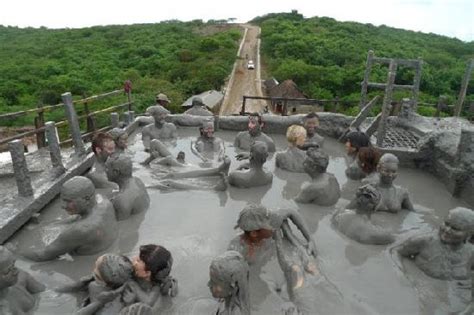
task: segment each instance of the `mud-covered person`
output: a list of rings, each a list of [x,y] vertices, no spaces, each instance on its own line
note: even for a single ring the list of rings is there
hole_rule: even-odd
[[[303,118],[303,126],[306,130],[307,134],[306,139],[304,144],[300,146],[300,149],[306,150],[312,147],[317,147],[322,148],[324,141],[324,137],[320,136],[317,132],[317,128],[320,126],[319,117],[316,113],[312,112],[308,114]]]
[[[286,170],[290,172],[296,172],[303,173],[304,171],[303,162],[306,157],[306,152],[299,148],[305,144],[307,134],[306,129],[301,126],[297,125],[292,125],[287,129],[286,136],[288,142],[288,146],[285,151],[277,152],[275,156],[275,163],[276,167]]]
[[[31,275],[15,266],[16,260],[14,256],[6,247],[0,246],[0,314],[30,314],[36,306],[38,299],[37,294],[45,290],[45,286],[34,279]]]
[[[93,166],[89,172],[85,176],[91,180],[96,188],[103,188],[118,189],[117,184],[110,182],[107,178],[105,171],[105,163],[108,157],[115,153],[116,147],[113,137],[107,133],[100,132],[93,137],[91,146],[95,156],[95,161]]]
[[[177,138],[177,130],[176,126],[172,123],[166,122],[167,117],[170,113],[167,109],[160,105],[156,105],[148,108],[146,113],[153,117],[154,123],[150,124],[146,126],[142,129],[142,139],[144,147],[147,152],[150,150],[150,144],[151,140],[155,139],[164,140],[173,140]]]
[[[153,307],[160,295],[166,295],[174,297],[178,294],[178,283],[176,279],[170,276],[173,260],[171,253],[163,246],[152,244],[140,246],[139,252],[138,256],[133,257],[132,261],[134,269],[134,280],[125,288],[124,297],[125,301],[129,304],[140,302]]]
[[[367,176],[361,168],[357,158],[358,153],[361,148],[370,146],[370,139],[365,133],[358,131],[352,131],[346,135],[345,140],[345,146],[346,150],[349,160],[349,166],[346,168],[345,173],[348,178],[355,180],[359,180]]]
[[[247,131],[243,131],[238,133],[234,141],[234,147],[244,150],[248,152],[254,142],[259,141],[264,142],[267,146],[268,152],[275,152],[275,145],[273,139],[264,133],[262,130],[265,124],[262,118],[262,116],[257,113],[252,113],[248,118]]]

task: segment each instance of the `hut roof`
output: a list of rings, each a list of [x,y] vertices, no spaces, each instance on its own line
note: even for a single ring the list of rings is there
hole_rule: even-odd
[[[298,88],[296,84],[291,80],[290,79],[284,81],[280,84],[270,89],[269,93],[270,97],[275,97],[296,98],[307,98]]]
[[[194,95],[186,100],[181,106],[184,107],[191,107],[192,105],[192,101],[194,97],[200,97],[208,109],[211,109],[219,105],[222,101],[224,97],[224,93],[214,90],[210,90],[197,95]]]

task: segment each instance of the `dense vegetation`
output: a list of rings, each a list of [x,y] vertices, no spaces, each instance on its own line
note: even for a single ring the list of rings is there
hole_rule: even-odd
[[[304,18],[294,10],[293,13],[271,14],[252,20],[261,26],[262,52],[262,59],[266,62],[268,74],[273,76],[279,81],[291,78],[308,97],[319,99],[332,99],[336,97],[357,102],[360,98],[360,84],[364,77],[365,65],[368,51],[372,49],[377,57],[415,59],[420,57],[424,60],[420,91],[420,102],[437,103],[438,95],[447,95],[449,104],[453,104],[459,92],[461,83],[469,59],[474,57],[474,42],[465,43],[459,40],[438,35],[409,31],[382,26],[376,27],[370,24],[363,24],[352,22],[341,22],[325,17]],[[412,84],[414,72],[407,68],[398,68],[396,84]],[[387,82],[387,67],[375,66],[371,72],[370,82]],[[467,93],[469,99],[474,100],[474,80],[472,80]],[[408,94],[396,92],[395,96],[399,99]],[[427,114],[433,108],[419,108]],[[346,110],[353,113],[358,107]]]
[[[121,88],[125,80],[130,79],[133,84],[133,96],[137,110],[143,112],[144,108],[154,103],[154,96],[159,92],[165,92],[171,100],[175,111],[179,111],[181,103],[192,95],[210,89],[220,89],[232,68],[241,35],[241,28],[197,20],[190,22],[169,21],[156,24],[114,26],[53,30],[44,28],[36,29],[32,28],[0,27],[0,112],[11,112],[34,107],[39,103],[48,104],[56,104],[61,102],[61,94],[67,91],[80,98]]]

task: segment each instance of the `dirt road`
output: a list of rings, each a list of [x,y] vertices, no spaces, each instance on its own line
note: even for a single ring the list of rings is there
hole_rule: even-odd
[[[239,57],[236,61],[234,68],[233,75],[230,79],[226,94],[220,112],[221,115],[228,115],[240,113],[243,99],[243,95],[250,96],[262,96],[261,86],[260,69],[259,42],[258,36],[260,31],[259,27],[246,24],[242,26],[247,30],[239,53]],[[253,100],[247,100],[246,105],[246,112],[262,112],[266,104],[265,101]],[[255,65],[255,69],[248,69],[247,66],[249,60],[253,61]]]

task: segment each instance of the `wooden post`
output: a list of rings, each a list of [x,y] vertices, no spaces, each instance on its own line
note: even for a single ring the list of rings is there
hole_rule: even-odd
[[[31,182],[25,156],[24,155],[24,146],[21,140],[12,140],[8,145],[11,156],[14,173],[18,191],[18,194],[23,197],[28,197],[33,195],[34,193]]]
[[[124,92],[126,93],[128,102],[128,111],[132,111],[133,110],[132,107],[131,97],[132,83],[130,80],[126,80],[124,83]]]
[[[37,117],[35,117],[35,128],[38,129],[44,127],[44,117],[43,108],[42,110],[43,105],[38,103],[37,107],[39,110],[37,114]],[[40,148],[45,147],[46,144],[45,139],[45,133],[44,131],[40,131],[36,133],[37,147]]]
[[[462,106],[465,98],[468,85],[470,78],[471,75],[474,68],[474,59],[471,59],[465,73],[462,83],[461,88],[454,111],[454,116],[459,117],[461,113],[462,109]]]
[[[372,65],[372,61],[374,53],[372,50],[369,50],[367,57],[365,73],[364,74],[364,78],[362,83],[361,94],[361,98],[359,106],[361,109],[366,105],[367,91],[368,84],[369,80],[369,76],[371,71]]]
[[[415,74],[414,78],[412,94],[413,108],[413,109],[415,113],[417,112],[418,100],[419,89],[421,81],[422,68],[423,64],[423,60],[419,56],[418,59],[418,63],[415,70]]]
[[[68,122],[72,140],[74,147],[76,155],[82,155],[86,153],[86,152],[82,138],[80,127],[77,115],[74,106],[72,99],[72,96],[70,92],[65,92],[67,93],[62,94],[62,99],[64,104],[65,112]]]
[[[243,101],[241,111],[241,113],[239,114],[244,115],[245,115],[246,101],[246,96],[243,96]]]
[[[440,118],[440,114],[446,103],[446,96],[440,95],[438,101],[436,110],[435,115],[435,117]]]
[[[382,111],[379,124],[377,130],[377,141],[376,143],[378,147],[382,147],[386,132],[386,124],[390,109],[390,106],[392,97],[393,87],[395,80],[397,64],[394,60],[391,60],[388,73],[387,84],[385,90],[385,94],[383,102]]]

